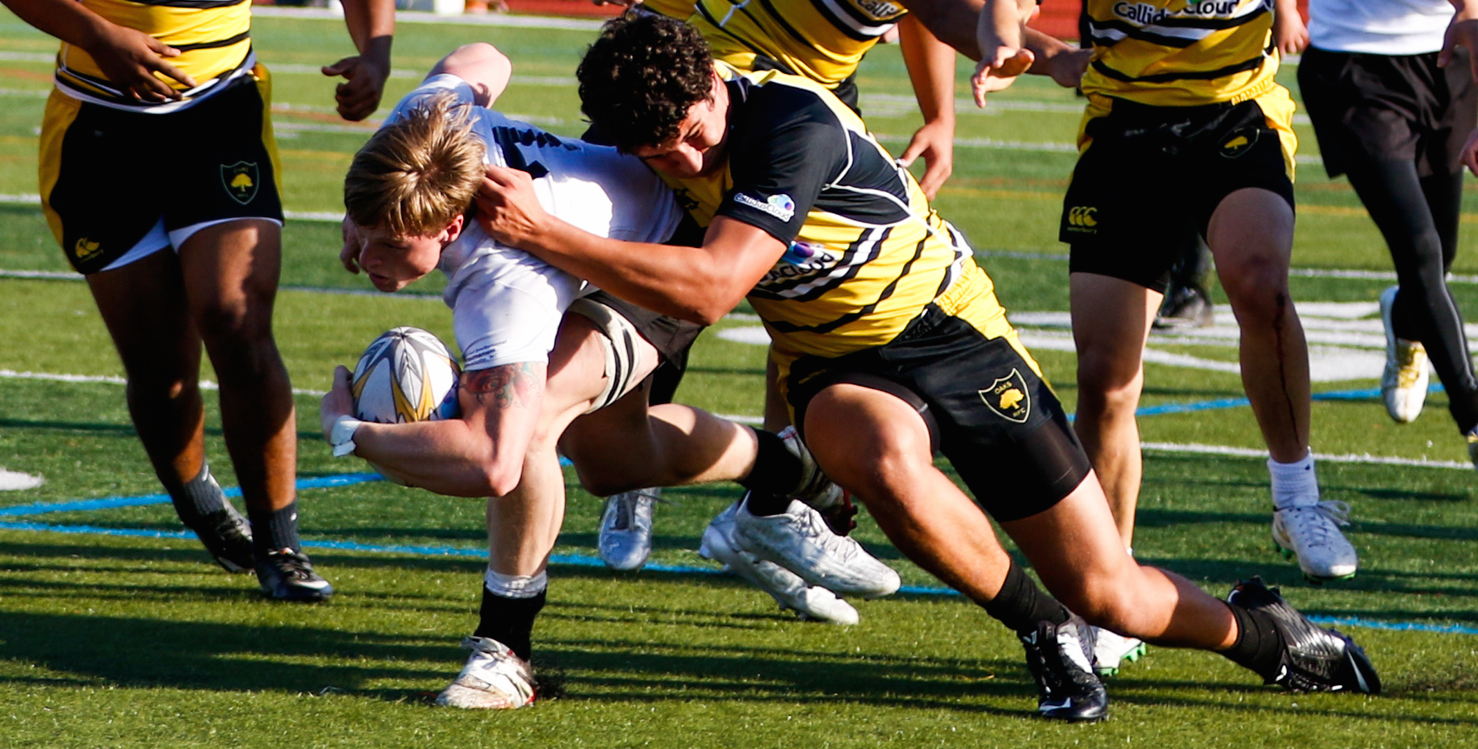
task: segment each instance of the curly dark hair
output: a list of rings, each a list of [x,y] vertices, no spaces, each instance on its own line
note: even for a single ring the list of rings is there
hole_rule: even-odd
[[[650,13],[630,12],[605,24],[599,38],[591,45],[577,71],[582,109],[594,128],[623,151],[659,145],[677,136],[679,126],[693,105],[710,98],[712,91],[713,58],[708,44],[693,27],[684,22]]]

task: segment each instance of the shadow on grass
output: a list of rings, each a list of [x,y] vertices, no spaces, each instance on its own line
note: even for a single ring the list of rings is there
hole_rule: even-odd
[[[121,686],[321,694],[328,688],[352,692],[384,680],[421,681],[438,687],[454,674],[466,653],[452,644],[430,644],[426,638],[360,630],[286,626],[259,626],[73,614],[6,613],[0,613],[0,659],[32,663],[74,678],[52,677],[50,683],[103,683]],[[692,700],[694,689],[723,700],[856,703],[948,709],[1022,716],[1030,714],[1032,686],[1024,667],[1012,662],[976,662],[696,644],[671,644],[619,639],[543,643],[535,663],[565,676],[571,698],[655,702]],[[981,694],[1020,697],[1022,710],[1005,710],[964,703]],[[414,689],[370,689],[366,695],[397,701],[421,701],[427,694]],[[33,683],[35,679],[0,677],[0,681]]]

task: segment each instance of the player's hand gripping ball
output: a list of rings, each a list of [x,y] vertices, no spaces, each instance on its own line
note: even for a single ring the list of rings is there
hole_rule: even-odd
[[[360,359],[350,379],[350,390],[354,400],[355,417],[361,420],[382,423],[404,423],[455,418],[460,416],[458,393],[460,369],[448,348],[433,333],[414,327],[398,327],[383,334],[370,344]],[[370,462],[371,467],[394,483],[404,483],[392,474]]]
[[[398,327],[383,334],[370,344],[360,359],[351,377],[351,392],[354,398],[356,419],[380,423],[404,423],[455,418],[460,415],[458,392],[460,369],[446,345],[432,333],[415,327]]]

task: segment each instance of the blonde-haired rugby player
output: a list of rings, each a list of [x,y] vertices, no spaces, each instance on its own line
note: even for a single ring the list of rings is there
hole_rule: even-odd
[[[680,234],[684,215],[662,181],[633,156],[548,134],[489,109],[508,82],[512,65],[495,47],[477,43],[458,49],[434,67],[423,85],[405,97],[356,157],[346,177],[345,266],[365,272],[380,291],[394,291],[438,268],[449,277],[445,296],[466,362],[460,391],[461,419],[403,424],[369,424],[353,419],[348,370],[340,367],[322,409],[323,430],[339,455],[356,454],[403,482],[449,496],[488,496],[489,564],[484,583],[480,625],[468,643],[474,652],[462,673],[437,701],[444,705],[485,708],[520,707],[535,699],[530,659],[533,621],[545,602],[547,562],[564,518],[564,482],[555,447],[571,457],[586,488],[604,495],[641,487],[736,479],[753,492],[803,496],[837,489],[779,438],[682,405],[648,406],[644,381],[662,359],[687,346],[702,327],[652,313],[585,286],[582,280],[490,239],[467,215],[487,163],[521,170],[532,177],[544,208],[596,234],[632,241],[665,242]],[[896,591],[898,576],[851,540],[828,534],[801,575],[836,592],[871,597]],[[727,549],[728,562],[785,604],[815,618],[856,622],[852,607],[773,564]],[[792,512],[770,519],[771,523],[826,526],[814,510],[792,501]]]

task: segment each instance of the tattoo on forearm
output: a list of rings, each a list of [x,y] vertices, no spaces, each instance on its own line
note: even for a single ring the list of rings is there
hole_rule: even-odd
[[[485,405],[490,404],[498,408],[525,407],[531,405],[535,397],[540,394],[545,378],[544,365],[532,362],[524,362],[468,372],[463,375],[463,387]]]

